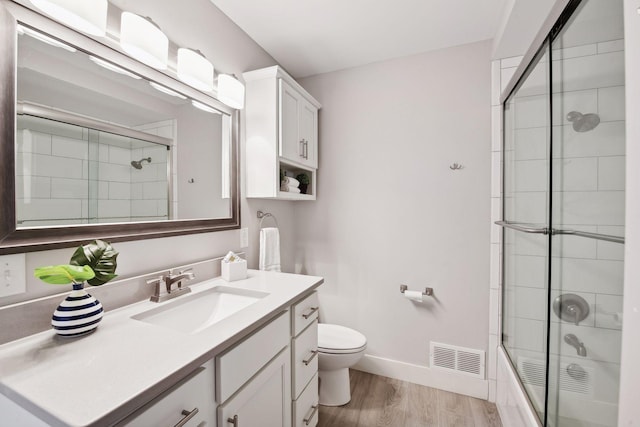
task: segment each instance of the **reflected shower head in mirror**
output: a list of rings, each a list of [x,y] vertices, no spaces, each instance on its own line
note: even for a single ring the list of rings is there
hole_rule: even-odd
[[[572,111],[567,114],[567,120],[573,123],[573,129],[578,132],[586,132],[594,129],[600,122],[600,118],[598,114],[593,113],[589,113],[583,114],[576,111]]]
[[[142,169],[142,162],[145,161],[151,163],[151,157],[147,157],[149,158],[144,158],[138,161],[131,161],[131,164],[134,168],[139,170]]]

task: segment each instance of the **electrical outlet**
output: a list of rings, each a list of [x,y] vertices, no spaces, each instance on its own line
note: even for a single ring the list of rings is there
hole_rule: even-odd
[[[24,293],[26,292],[25,261],[25,254],[0,255],[0,297],[14,295]]]
[[[240,247],[243,248],[247,248],[249,245],[249,229],[247,228],[242,228],[240,231]]]

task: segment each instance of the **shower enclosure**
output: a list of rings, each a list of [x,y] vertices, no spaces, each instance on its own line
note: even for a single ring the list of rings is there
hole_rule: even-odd
[[[620,367],[624,260],[625,134],[623,0],[572,0],[503,104],[503,228],[503,267],[502,344],[542,426],[616,426]]]

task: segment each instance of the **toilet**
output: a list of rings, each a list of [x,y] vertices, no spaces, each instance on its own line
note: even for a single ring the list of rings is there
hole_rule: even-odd
[[[358,331],[339,325],[319,323],[318,328],[318,372],[320,384],[319,389],[319,404],[327,406],[338,406],[346,404],[351,400],[349,372],[349,368],[359,361],[364,354],[366,347],[366,337]]]

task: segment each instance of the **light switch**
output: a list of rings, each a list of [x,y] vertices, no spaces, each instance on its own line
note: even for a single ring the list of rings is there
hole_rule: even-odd
[[[0,297],[14,295],[24,293],[26,292],[25,261],[25,254],[0,255]]]
[[[247,248],[249,245],[249,229],[247,228],[242,228],[240,231],[240,247],[243,248]]]

